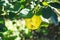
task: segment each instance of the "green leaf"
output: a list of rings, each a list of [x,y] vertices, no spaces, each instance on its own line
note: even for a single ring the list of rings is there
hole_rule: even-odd
[[[20,18],[30,18],[34,15],[31,10],[27,15],[25,15],[21,13],[19,15]]]
[[[4,24],[0,24],[0,32],[3,32],[7,30],[7,29]]]
[[[52,2],[57,2],[59,0],[52,0]]]
[[[34,15],[31,10],[27,15],[27,18],[30,18]]]
[[[52,7],[59,8],[60,10],[60,3],[56,2],[53,2],[48,4],[52,6]]]
[[[23,9],[24,7],[24,5],[20,5],[22,6],[19,8]]]
[[[11,6],[7,4],[7,6],[4,6],[5,11],[9,11],[7,10],[12,11],[13,9],[9,7]]]
[[[44,22],[43,23],[42,21],[41,26],[43,26],[47,28],[49,25],[48,23]]]
[[[4,21],[3,16],[0,15],[0,24],[4,24]]]
[[[24,36],[27,40],[28,37],[29,39],[32,34],[33,33],[29,32],[27,33],[29,34],[24,34]]]
[[[21,12],[19,15],[20,18],[26,18],[27,15],[22,14]]]
[[[40,15],[42,15],[42,12],[40,12],[44,9],[41,7],[37,13],[35,14],[39,16]]]
[[[0,24],[3,23],[3,20],[0,20]]]
[[[5,6],[5,10],[8,11],[9,9],[10,13],[12,11],[18,11],[19,10],[21,5],[20,6],[20,2],[15,2],[11,3],[12,5],[7,4],[7,6]],[[10,7],[13,6],[13,8]]]
[[[15,36],[11,37],[4,37],[4,40],[16,40],[14,39],[18,36]]]
[[[20,3],[24,2],[26,0],[20,0]]]
[[[2,6],[0,6],[0,12],[2,10]]]
[[[11,13],[10,11],[8,16],[7,14],[8,18],[13,19],[16,17],[16,14],[12,12]]]
[[[14,10],[13,8],[14,11],[18,11],[20,7],[20,2],[16,2],[12,5],[14,5]]]
[[[50,7],[46,7],[48,8],[43,8],[42,12],[42,16],[47,19],[51,17],[53,13],[54,13]]]
[[[6,29],[4,22],[5,24],[3,17],[4,16],[0,16],[0,32],[3,32],[7,30],[7,27]]]
[[[52,22],[52,23],[57,26],[58,24],[58,16],[55,14],[54,14],[50,17]]]
[[[0,6],[3,6],[4,1],[0,1]]]

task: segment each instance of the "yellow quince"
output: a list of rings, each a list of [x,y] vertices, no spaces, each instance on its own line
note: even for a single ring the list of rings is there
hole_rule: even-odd
[[[25,21],[26,22],[25,25],[28,29],[34,30],[39,28],[40,24],[42,23],[42,18],[41,20],[40,16],[35,15],[31,18],[26,18]]]

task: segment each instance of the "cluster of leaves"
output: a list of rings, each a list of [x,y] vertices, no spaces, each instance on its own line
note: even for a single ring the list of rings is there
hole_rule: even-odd
[[[0,34],[2,38],[2,40],[25,40],[25,36],[27,39],[28,37],[32,38],[33,31],[32,33],[32,31],[37,29],[37,30],[42,32],[43,33],[47,33],[47,31],[46,31],[42,29],[41,29],[43,25],[45,28],[48,28],[49,23],[50,24],[54,24],[56,27],[58,24],[58,16],[59,12],[57,12],[58,10],[56,9],[60,9],[60,2],[59,4],[60,1],[58,0],[49,0],[51,1],[47,0],[48,1],[44,0],[28,0],[30,1],[26,0],[0,0]]]

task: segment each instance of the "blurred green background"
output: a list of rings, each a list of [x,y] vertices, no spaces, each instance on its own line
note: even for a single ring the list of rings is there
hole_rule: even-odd
[[[0,0],[0,40],[60,40],[60,0]],[[38,19],[38,16],[40,20],[38,21],[37,17]],[[35,17],[33,16],[36,15]],[[39,25],[37,24],[40,23]],[[26,18],[27,20],[25,20]],[[29,21],[27,22],[25,21]],[[27,23],[27,25],[25,24]],[[34,28],[36,29],[33,29]]]

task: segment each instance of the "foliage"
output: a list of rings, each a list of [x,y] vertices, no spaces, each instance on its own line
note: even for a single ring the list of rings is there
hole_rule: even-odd
[[[29,37],[30,39],[31,40],[37,39],[38,40],[37,36],[36,38],[35,35],[36,34],[40,37],[39,35],[42,34],[42,36],[45,35],[49,34],[49,31],[48,31],[50,24],[52,24],[56,26],[59,25],[58,17],[58,13],[60,15],[58,10],[56,9],[60,9],[60,2],[59,4],[60,1],[58,0],[50,0],[52,1],[46,0],[0,0],[0,40],[28,40]],[[44,39],[39,38],[42,40]],[[48,40],[47,38],[46,40]]]

